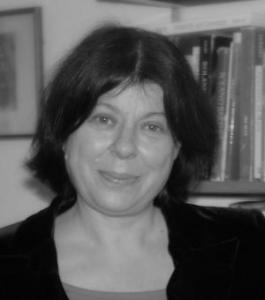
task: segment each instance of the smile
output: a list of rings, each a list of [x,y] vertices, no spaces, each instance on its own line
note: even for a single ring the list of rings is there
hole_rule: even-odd
[[[140,177],[129,174],[125,173],[121,173],[105,171],[99,171],[99,173],[103,179],[109,183],[115,184],[118,185],[127,185],[135,183],[139,178]]]

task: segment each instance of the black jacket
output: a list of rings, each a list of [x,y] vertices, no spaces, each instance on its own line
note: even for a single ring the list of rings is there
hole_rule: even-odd
[[[169,250],[174,260],[175,270],[171,277],[167,287],[168,299],[173,300],[233,300],[265,300],[265,221],[262,213],[241,211],[233,209],[200,207],[187,204],[172,204],[162,208],[169,230]],[[53,238],[53,227],[54,219],[58,213],[58,205],[54,201],[53,204],[19,224],[12,225],[0,230],[0,300],[27,300],[31,299],[42,300],[67,300],[59,277],[55,246]]]

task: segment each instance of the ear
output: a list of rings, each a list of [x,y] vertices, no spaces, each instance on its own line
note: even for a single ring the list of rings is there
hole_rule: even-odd
[[[68,158],[66,151],[66,144],[65,142],[62,146],[62,150],[64,154],[64,159],[67,160]]]
[[[178,156],[181,148],[181,146],[180,142],[176,142],[175,145],[174,154],[173,152],[174,157],[174,161]]]

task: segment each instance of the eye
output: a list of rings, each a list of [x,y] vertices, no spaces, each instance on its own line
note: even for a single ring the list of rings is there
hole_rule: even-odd
[[[115,119],[113,117],[106,114],[95,114],[90,117],[88,121],[96,125],[104,127],[111,127],[115,125]]]
[[[148,132],[153,133],[158,133],[156,134],[163,133],[165,132],[165,126],[164,128],[163,124],[157,123],[150,123],[152,122],[144,124],[143,128]]]

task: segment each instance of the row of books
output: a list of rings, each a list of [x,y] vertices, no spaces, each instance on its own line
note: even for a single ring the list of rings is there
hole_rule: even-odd
[[[236,28],[231,28],[181,34],[169,34],[171,38],[185,54],[202,89],[210,98],[216,109],[220,140],[216,165],[211,179],[216,181],[237,180],[244,180],[251,181],[256,180],[265,181],[265,26],[243,26]]]

